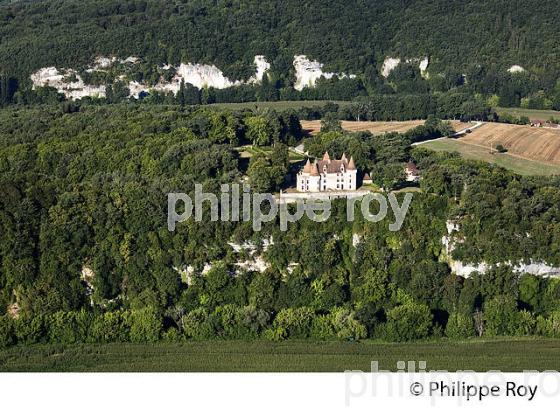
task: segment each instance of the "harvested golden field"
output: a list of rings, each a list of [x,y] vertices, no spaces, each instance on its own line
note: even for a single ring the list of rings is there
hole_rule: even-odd
[[[420,125],[424,124],[424,120],[414,120],[410,121],[391,121],[387,122],[379,121],[341,121],[343,129],[354,132],[361,131],[369,131],[375,134],[379,134],[391,132],[405,132]],[[306,120],[302,121],[301,120],[302,128],[313,135],[320,131],[320,120]],[[463,123],[459,121],[451,121],[455,131],[459,131],[473,125],[468,123]]]
[[[554,163],[560,163],[560,130],[507,124],[491,123],[487,123],[476,129],[471,133],[460,138],[460,142],[476,145],[490,149],[490,147],[495,148],[499,143],[508,149],[508,153],[524,158]]]
[[[560,175],[560,164],[556,164],[548,162],[523,158],[518,155],[507,153],[498,154],[497,152],[491,153],[487,147],[461,142],[463,138],[455,139],[444,138],[442,139],[432,140],[420,145],[420,147],[437,151],[456,152],[466,159],[485,161],[499,166],[521,175]]]

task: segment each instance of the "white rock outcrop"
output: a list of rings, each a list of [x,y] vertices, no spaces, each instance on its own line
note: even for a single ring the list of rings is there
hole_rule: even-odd
[[[393,70],[399,66],[402,61],[400,58],[390,57],[385,58],[385,59],[381,69],[381,75],[385,78],[387,78]],[[420,58],[414,58],[405,60],[406,63],[411,64],[417,64],[421,74],[424,78],[428,78],[428,74],[427,70],[429,65],[429,58],[427,57]]]
[[[428,73],[427,71],[429,64],[429,58],[427,57],[425,57],[419,61],[419,67],[422,77],[426,78],[428,77]]]
[[[18,319],[20,315],[20,311],[21,309],[18,303],[16,302],[13,303],[8,305],[7,308],[7,313],[10,317],[14,319]]]
[[[385,59],[381,69],[381,73],[383,77],[387,78],[394,69],[401,63],[401,59],[397,58],[387,57]]]
[[[265,74],[271,67],[270,63],[268,63],[265,56],[261,55],[257,55],[254,59],[254,62],[257,68],[255,75],[250,78],[246,83],[252,84],[261,82]]]
[[[94,305],[93,296],[94,288],[93,281],[95,277],[95,272],[89,266],[85,265],[83,265],[81,271],[81,277],[82,281],[84,281],[86,285],[86,297],[87,295],[90,301],[90,305],[92,306]]]
[[[458,276],[468,277],[475,272],[484,274],[493,266],[484,262],[473,264],[465,263],[452,259],[451,254],[454,249],[454,243],[462,241],[452,237],[452,233],[460,231],[460,226],[457,221],[448,220],[446,224],[448,235],[443,236],[441,241],[445,248],[446,260],[452,272]],[[506,265],[511,267],[514,272],[522,274],[526,273],[538,276],[550,277],[553,276],[560,276],[560,267],[556,267],[543,262],[532,260],[528,263],[510,261],[496,264],[496,266]]]
[[[235,273],[242,273],[242,271],[250,271],[263,272],[267,270],[271,265],[263,259],[265,258],[260,255],[255,258],[251,260],[247,260],[235,263],[238,268]]]
[[[182,63],[177,67],[175,76],[169,83],[161,82],[154,87],[155,90],[177,93],[180,87],[181,81],[191,84],[200,89],[207,87],[212,87],[218,89],[228,88],[236,85],[240,85],[241,81],[232,81],[226,77],[220,69],[213,65],[193,64],[190,63],[186,64]]]
[[[181,281],[189,286],[192,284],[193,278],[195,274],[193,266],[189,265],[190,266],[180,266],[182,267],[172,266],[173,270],[179,273]]]
[[[323,72],[323,64],[316,61],[309,60],[306,55],[296,55],[294,58],[293,63],[296,73],[296,80],[294,86],[295,89],[299,91],[306,87],[314,87],[318,79],[322,77],[330,79],[336,76],[341,79],[344,78],[355,78],[355,75],[348,75],[344,73],[339,73]]]
[[[257,251],[257,245],[250,241],[246,241],[242,243],[238,243],[231,241],[226,243],[232,247],[234,252],[238,253],[242,251],[249,251],[250,256]],[[266,252],[270,246],[274,244],[273,237],[269,236],[271,237],[262,239],[260,243],[262,247],[263,252]]]
[[[507,71],[510,73],[521,73],[525,71],[526,70],[522,67],[518,65],[512,65]]]
[[[513,272],[521,274],[528,273],[536,276],[551,277],[560,276],[560,267],[555,267],[545,263],[532,261],[528,264],[524,263],[507,261],[502,264],[498,263],[496,266],[506,265],[512,267]],[[478,272],[482,274],[486,273],[492,266],[484,262],[477,264],[463,264],[462,262],[453,260],[450,257],[449,264],[452,272],[459,276],[468,277],[474,272]]]
[[[243,84],[255,84],[261,82],[264,75],[271,68],[264,55],[257,55],[254,59],[256,70],[255,74],[245,82],[238,80],[231,80],[225,76],[223,72],[214,65],[183,63],[175,67],[176,73],[170,82],[161,81],[153,87],[136,81],[131,81],[127,84],[131,97],[138,98],[143,93],[148,93],[152,90],[163,92],[171,92],[175,94],[179,91],[181,82],[189,83],[200,89],[207,87],[222,89]],[[60,70],[55,67],[47,67],[39,70],[31,75],[31,79],[34,88],[48,86],[55,88],[69,99],[79,99],[87,96],[94,97],[106,97],[106,86],[94,86],[86,84],[74,69]],[[86,71],[90,73],[95,72],[105,72],[116,63],[125,64],[137,64],[141,59],[132,56],[122,60],[112,57],[98,56],[92,65]],[[168,64],[159,68],[165,71],[174,68]],[[120,80],[125,80],[121,75]]]
[[[116,57],[107,57],[99,56],[95,59],[94,63],[93,70],[98,70],[110,68],[117,60]]]
[[[55,67],[47,67],[39,70],[31,75],[31,80],[33,84],[33,88],[40,87],[53,87],[65,95],[67,99],[80,99],[88,96],[102,98],[106,96],[106,90],[104,85],[95,86],[85,84],[82,79],[75,70],[71,69],[60,71]]]
[[[131,97],[138,99],[142,93],[147,93],[149,88],[144,84],[142,84],[136,81],[130,81],[128,84],[129,93]]]
[[[135,64],[141,60],[138,57],[130,56],[125,59],[118,59],[113,56],[111,57],[99,56],[94,59],[94,64],[87,69],[86,68],[86,72],[103,72],[112,67],[115,63],[124,64]]]

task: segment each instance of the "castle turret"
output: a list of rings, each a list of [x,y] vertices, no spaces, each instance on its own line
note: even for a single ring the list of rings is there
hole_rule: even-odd
[[[303,169],[303,173],[307,173],[307,174],[311,173],[312,167],[311,163],[309,158],[308,158],[306,163]]]
[[[311,169],[310,174],[313,176],[319,176],[319,172],[318,170],[317,163],[316,161],[311,165]]]
[[[355,190],[357,186],[357,170],[353,157],[351,156],[347,166],[344,178],[345,183],[344,184],[345,189],[350,190]]]

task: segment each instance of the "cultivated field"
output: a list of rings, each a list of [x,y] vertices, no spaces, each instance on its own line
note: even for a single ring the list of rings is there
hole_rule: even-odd
[[[261,341],[221,341],[169,343],[150,345],[121,344],[62,346],[43,345],[11,348],[0,351],[0,371],[23,371],[27,372],[56,371],[82,371],[174,372],[218,372],[222,371],[237,372],[259,371],[272,372],[340,372],[346,370],[357,370],[370,371],[371,361],[379,361],[379,369],[397,371],[397,361],[427,361],[427,370],[464,370],[487,371],[494,368],[503,371],[541,370],[560,370],[560,340],[523,338],[483,339],[454,342],[444,340],[403,344],[370,342],[328,342],[294,341],[275,342]]]
[[[545,121],[551,118],[560,119],[560,111],[546,110],[539,110],[520,108],[504,108],[498,107],[494,110],[499,114],[507,113],[516,117],[520,117],[525,116],[533,120],[543,120]]]
[[[437,151],[457,152],[466,159],[479,160],[495,164],[521,175],[560,175],[560,165],[556,165],[538,161],[526,159],[506,153],[502,154],[494,153],[492,154],[488,148],[465,143],[460,139],[440,139],[426,142],[419,146]]]
[[[526,159],[541,161],[556,164],[560,164],[560,130],[525,126],[495,123],[487,123],[470,133],[460,138],[460,142],[476,145],[485,148],[489,151],[491,147],[495,148],[499,144],[507,148],[509,153],[520,156]]]
[[[380,134],[392,132],[397,132],[402,133],[418,126],[424,124],[424,120],[412,120],[410,121],[342,121],[341,124],[344,129],[351,132],[364,131],[369,131],[373,134]],[[312,120],[310,121],[301,121],[302,128],[313,135],[319,133],[321,126],[320,120]],[[452,124],[455,131],[460,131],[473,125],[471,124],[458,121],[451,121]]]

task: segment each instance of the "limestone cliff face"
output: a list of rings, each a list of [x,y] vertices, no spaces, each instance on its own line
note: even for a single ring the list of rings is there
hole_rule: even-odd
[[[39,70],[30,76],[34,86],[45,87],[47,86],[55,88],[69,99],[80,99],[87,96],[104,98],[106,94],[105,85],[95,86],[85,84],[81,77],[77,73],[76,71],[71,69],[60,71],[55,67],[47,67]]]
[[[442,237],[442,243],[444,247],[444,259],[448,264],[452,272],[459,276],[468,277],[475,272],[484,274],[493,266],[483,261],[477,264],[470,263],[465,263],[453,259],[451,255],[458,240],[454,238],[454,233],[460,231],[460,225],[455,221],[446,221],[448,234]],[[513,271],[521,274],[526,273],[538,276],[560,276],[560,267],[556,267],[540,261],[530,261],[530,263],[525,263],[521,261],[508,261],[496,265],[506,265],[512,267]]]
[[[207,87],[222,89],[247,84],[259,84],[271,67],[265,56],[258,55],[253,58],[256,69],[255,74],[246,81],[237,80],[226,77],[222,71],[214,65],[191,63],[183,63],[174,67],[168,65],[159,67],[160,71],[174,70],[175,74],[170,81],[161,80],[156,84],[151,86],[147,84],[127,79],[125,74],[116,77],[126,84],[132,97],[137,98],[142,94],[153,91],[178,93],[182,81],[201,89]],[[102,98],[106,96],[106,86],[86,84],[76,70],[69,68],[45,67],[32,74],[31,79],[34,87],[53,87],[70,99],[76,100],[85,97],[97,97]],[[327,72],[323,71],[323,64],[317,61],[311,60],[306,55],[295,55],[293,62],[295,77],[294,89],[301,91],[306,87],[315,87],[317,80],[322,77],[329,79],[334,77],[341,78],[356,78],[354,74]],[[112,57],[97,56],[92,65],[85,70],[87,73],[106,72],[116,65],[131,68],[142,60],[138,57],[131,56],[125,59],[119,59]],[[386,57],[380,73],[386,78],[401,62],[400,58]],[[428,57],[420,59],[407,59],[407,63],[417,63],[423,76],[427,77]]]
[[[387,57],[384,61],[381,70],[381,75],[385,78],[387,78],[393,70],[399,66],[402,61],[401,58],[391,57]],[[422,58],[416,58],[406,59],[405,62],[411,64],[417,64],[422,76],[426,78],[428,77],[428,73],[429,59],[427,56]]]
[[[152,90],[177,93],[182,81],[191,84],[200,89],[207,87],[222,89],[243,84],[255,84],[261,82],[264,75],[271,68],[264,55],[259,55],[254,58],[256,69],[255,74],[245,82],[238,80],[232,80],[226,77],[220,69],[214,65],[210,65],[190,63],[181,63],[178,67],[164,66],[159,69],[166,70],[174,68],[175,76],[168,82],[162,80],[153,87],[136,81],[127,81],[123,74],[118,79],[126,83],[132,97],[138,98],[143,93],[148,93]],[[31,75],[31,80],[35,88],[49,86],[55,88],[69,99],[79,99],[85,97],[106,97],[106,85],[93,86],[85,83],[74,69],[59,69],[55,67],[47,67],[39,70]],[[116,64],[132,66],[141,60],[137,57],[129,57],[123,60],[112,57],[106,57],[100,56],[95,59],[94,64],[86,69],[87,73],[105,72]]]
[[[313,61],[309,59],[304,55],[296,55],[294,58],[293,63],[296,73],[296,80],[294,86],[295,89],[299,91],[306,87],[314,87],[318,79],[322,77],[329,79],[334,77],[343,78],[355,78],[355,75],[349,75],[342,73],[323,72],[323,64],[317,61]]]

